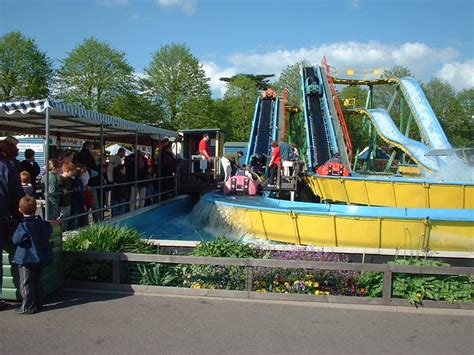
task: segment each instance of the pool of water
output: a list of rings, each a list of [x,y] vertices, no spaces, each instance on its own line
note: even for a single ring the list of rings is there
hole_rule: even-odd
[[[251,244],[263,246],[282,245],[286,244],[257,238],[242,231],[233,229],[225,221],[217,210],[215,204],[211,203],[205,199],[201,199],[197,204],[194,204],[189,196],[179,196],[171,200],[166,201],[157,206],[151,206],[135,213],[118,217],[115,221],[115,223],[132,227],[140,231],[147,237],[158,240],[202,241],[214,240],[216,236],[223,235],[228,239],[237,240],[245,244]]]
[[[199,207],[193,213],[193,204],[190,196],[180,196],[172,200],[164,202],[159,207],[150,207],[136,214],[122,217],[117,220],[117,224],[133,227],[152,239],[177,240],[192,241],[211,240],[215,238],[215,234],[208,230],[204,218],[200,218],[203,211]]]

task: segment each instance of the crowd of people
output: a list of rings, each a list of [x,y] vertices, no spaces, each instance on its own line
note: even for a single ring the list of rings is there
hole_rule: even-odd
[[[43,196],[48,189],[47,207],[49,220],[62,220],[63,230],[71,230],[87,225],[92,214],[92,221],[99,221],[101,211],[112,205],[111,212],[113,217],[128,211],[133,211],[157,200],[157,191],[171,191],[175,185],[173,179],[163,179],[160,186],[156,177],[174,177],[180,156],[175,155],[172,150],[172,143],[166,138],[159,147],[161,162],[160,168],[157,159],[152,159],[140,150],[127,156],[123,147],[101,164],[94,156],[94,144],[86,141],[79,152],[68,150],[56,150],[51,153],[51,158],[44,168],[44,172],[41,176],[41,168],[35,160],[35,152],[29,148],[24,152],[25,158],[22,162],[17,160],[18,153],[17,140],[10,136],[1,142],[2,158],[2,176],[5,180],[0,182],[2,190],[2,202],[9,200],[13,207],[9,213],[3,207],[2,216],[9,214],[9,218],[17,216],[18,202],[22,196],[27,195],[36,198]],[[103,179],[101,189],[101,175]]]
[[[174,186],[174,177],[182,159],[181,139],[179,137],[173,144],[167,138],[162,141],[158,152],[162,163],[158,165],[158,159],[152,159],[140,150],[127,156],[125,149],[121,148],[104,162],[98,162],[93,153],[94,147],[93,142],[85,142],[79,152],[68,150],[55,150],[41,173],[41,168],[35,160],[35,152],[28,148],[24,153],[25,159],[21,162],[17,159],[19,151],[17,147],[18,141],[15,137],[9,136],[0,142],[0,250],[16,248],[13,260],[20,268],[20,291],[24,302],[18,312],[22,314],[33,314],[41,309],[41,269],[53,261],[48,240],[52,232],[51,225],[61,223],[63,231],[76,229],[88,224],[90,213],[94,222],[99,220],[101,211],[112,206],[110,215],[114,216],[143,207],[158,200],[158,190],[172,194]],[[47,207],[48,215],[43,219],[37,213],[37,198],[45,196],[46,188],[48,192]],[[0,292],[2,287],[3,269],[0,263]],[[4,302],[0,300],[0,308],[4,307]],[[164,177],[159,183],[157,176]]]

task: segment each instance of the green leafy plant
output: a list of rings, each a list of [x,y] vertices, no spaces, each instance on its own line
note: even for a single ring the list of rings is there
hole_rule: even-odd
[[[156,253],[156,248],[145,240],[143,234],[134,229],[129,227],[105,224],[93,224],[79,231],[76,236],[72,236],[66,239],[63,244],[63,250],[69,250],[86,251],[109,252],[140,253]]]
[[[179,264],[175,266],[159,267],[155,270],[152,265],[139,267],[142,277],[140,281],[141,284],[156,285],[174,285],[182,287],[220,289],[227,289],[240,290],[244,288],[245,284],[245,268],[240,266],[202,265]],[[188,255],[208,257],[249,258],[259,258],[259,254],[257,250],[253,248],[225,238],[224,236],[218,236],[214,241],[203,241]]]
[[[471,301],[473,292],[472,281],[470,277],[466,276],[425,275],[424,275],[397,273],[393,275],[392,293],[393,297],[404,298],[408,299],[413,305],[421,305],[423,300],[434,300],[438,301],[442,300],[452,302],[460,301],[464,302]],[[383,285],[383,273],[375,272],[364,272],[357,281],[358,287],[365,288],[365,295],[372,297],[381,297]],[[435,266],[449,266],[449,264],[434,260],[415,258],[417,259],[397,259],[389,263],[399,265]]]
[[[218,257],[239,258],[259,258],[258,250],[247,245],[239,243],[239,242],[227,239],[222,235],[211,241],[204,241],[199,244],[194,251],[189,255],[200,256]]]
[[[173,274],[173,269],[170,265],[156,264],[137,264],[138,269],[141,275],[140,284],[145,285],[156,285],[171,286],[173,282],[177,279],[177,276]]]
[[[104,224],[93,224],[79,231],[79,233],[66,239],[63,244],[63,249],[67,251],[80,251],[113,252],[144,253],[148,254],[152,253],[156,253],[156,248],[145,240],[142,234],[135,230],[128,227]],[[85,262],[77,259],[66,260],[64,267],[65,278],[79,281],[106,282],[112,282],[112,266],[110,261],[89,261]]]

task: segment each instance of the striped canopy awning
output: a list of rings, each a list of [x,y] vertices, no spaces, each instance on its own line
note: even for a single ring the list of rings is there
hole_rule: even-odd
[[[66,137],[74,137],[89,140],[96,140],[100,138],[101,126],[103,129],[104,135],[107,141],[126,142],[133,142],[136,131],[140,136],[141,143],[144,135],[150,140],[177,136],[176,132],[135,122],[89,110],[73,105],[49,99],[41,100],[6,102],[0,102],[0,131],[24,134],[45,134],[46,128],[46,110],[49,109],[51,134]]]

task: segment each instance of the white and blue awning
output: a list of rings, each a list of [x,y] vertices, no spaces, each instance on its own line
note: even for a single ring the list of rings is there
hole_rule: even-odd
[[[49,109],[50,129],[51,134],[67,137],[75,137],[87,140],[95,140],[99,139],[102,125],[107,141],[128,142],[133,142],[135,131],[152,139],[158,139],[166,137],[177,137],[176,132],[135,122],[89,110],[73,105],[48,99],[41,100],[6,102],[0,102],[0,130],[24,134],[44,134],[46,129],[46,110]]]

